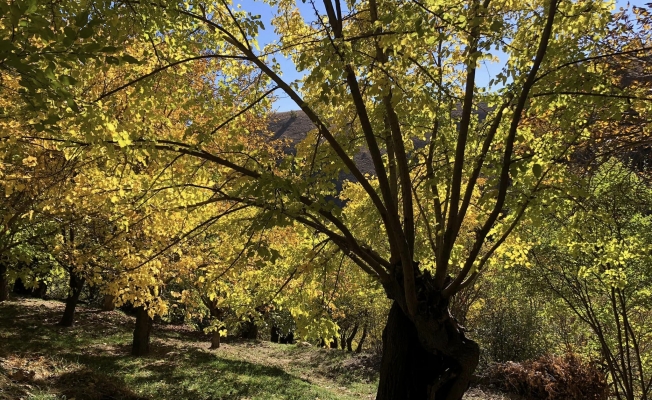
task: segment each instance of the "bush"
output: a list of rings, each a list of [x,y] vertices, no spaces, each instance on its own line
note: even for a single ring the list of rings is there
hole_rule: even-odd
[[[555,356],[544,356],[534,360],[520,363],[512,362],[493,364],[487,371],[485,378],[486,382],[504,391],[525,396],[529,399],[539,399],[554,400],[558,399],[571,400],[607,400],[609,391],[605,374],[592,363],[586,363],[577,355],[569,353],[561,357]]]
[[[477,339],[481,346],[482,365],[489,365],[494,362],[501,363],[509,361],[515,361],[519,362],[537,358],[545,354],[552,352],[550,339],[550,325],[542,314],[545,306],[541,298],[530,297],[520,298],[516,296],[526,296],[525,293],[514,290],[501,296],[490,297],[484,300],[480,315],[472,320],[469,326],[475,339]]]

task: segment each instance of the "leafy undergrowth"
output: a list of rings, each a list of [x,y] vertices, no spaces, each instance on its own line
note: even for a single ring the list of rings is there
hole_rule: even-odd
[[[527,361],[522,363],[510,362],[494,365],[486,371],[486,379],[497,387],[516,393],[520,393],[530,399],[563,400],[606,400],[609,396],[609,389],[605,374],[593,364],[585,362],[577,355],[569,353],[561,357],[557,356],[544,356],[536,360]]]
[[[154,325],[151,356],[140,358],[128,356],[134,319],[118,311],[104,312],[80,306],[76,315],[76,325],[71,328],[62,328],[56,325],[64,308],[60,302],[26,299],[0,303],[0,400],[35,399],[97,400],[196,399],[322,399],[374,399],[377,382],[378,359],[369,355],[352,355],[341,351],[294,345],[283,345],[260,341],[228,343],[214,351],[209,351],[206,337],[183,327],[167,325]],[[497,400],[510,398],[473,389],[464,398],[470,400]]]

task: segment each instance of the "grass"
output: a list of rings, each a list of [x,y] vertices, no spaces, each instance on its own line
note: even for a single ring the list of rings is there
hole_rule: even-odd
[[[182,399],[303,400],[333,400],[374,399],[376,391],[378,359],[370,355],[347,353],[337,350],[276,344],[264,341],[227,343],[216,350],[208,350],[209,342],[206,336],[183,327],[167,325],[154,325],[150,356],[138,358],[129,355],[134,319],[119,311],[103,312],[82,306],[78,308],[75,327],[63,328],[56,325],[65,307],[61,302],[29,299],[20,300],[0,303],[0,400],[115,400]],[[509,398],[475,389],[467,393],[466,400],[497,400]]]
[[[58,302],[25,299],[0,304],[0,399],[117,399],[135,400],[140,399],[320,399],[324,400],[373,398],[377,378],[370,373],[340,375],[337,370],[345,359],[356,358],[338,351],[274,344],[266,342],[244,342],[225,344],[217,351],[208,351],[209,344],[205,337],[178,327],[155,324],[152,341],[152,355],[140,358],[128,356],[134,319],[118,311],[102,312],[80,306],[74,327],[66,329],[56,326],[64,305]]]

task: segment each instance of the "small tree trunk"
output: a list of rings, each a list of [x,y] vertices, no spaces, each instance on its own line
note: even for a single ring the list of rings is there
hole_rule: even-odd
[[[351,333],[346,340],[346,348],[348,352],[352,352],[352,343],[354,338],[357,333],[359,327],[357,323],[356,323],[353,328],[352,332]]]
[[[64,312],[62,317],[59,323],[60,326],[67,327],[71,327],[74,322],[74,316],[76,309],[77,304],[85,282],[85,278],[81,278],[73,272],[70,272],[70,280],[69,278],[70,291],[66,300],[66,304]]]
[[[246,321],[244,325],[244,329],[241,336],[244,339],[254,340],[258,338],[258,328],[254,321],[252,317],[250,320]]]
[[[150,317],[145,307],[141,306],[136,308],[136,322],[133,336],[132,351],[131,355],[138,357],[148,355],[150,348],[150,335],[153,321]]]
[[[33,296],[42,299],[46,299],[47,295],[47,290],[48,286],[46,285],[48,284],[41,280],[39,282],[38,288],[33,292]]]
[[[292,331],[290,331],[286,334],[288,335],[283,336],[282,340],[284,344],[293,344],[294,342],[294,332]]]
[[[366,338],[368,333],[366,324],[365,326],[364,324],[362,335],[359,341],[355,350],[356,353],[361,353],[363,348],[363,344]]]
[[[211,340],[211,344],[210,349],[217,349],[220,347],[221,341],[220,331],[216,331],[212,333]]]
[[[205,297],[202,300],[209,309],[210,315],[213,320],[221,321],[224,314],[224,310],[218,307],[217,302],[217,298],[211,300]],[[211,334],[211,344],[210,349],[215,349],[220,348],[221,340],[219,329]]]
[[[377,400],[461,400],[464,393],[468,388],[472,374],[479,360],[479,347],[474,342],[467,339],[454,327],[453,322],[447,319],[441,321],[431,317],[427,319],[422,316],[418,316],[425,339],[420,337],[415,323],[405,315],[399,305],[395,301],[391,308],[386,326],[383,332],[383,351]],[[443,344],[443,348],[436,352],[422,346],[423,342],[433,344]],[[447,312],[447,307],[440,310]]]
[[[24,283],[21,278],[17,278],[14,283],[13,290],[14,294],[22,296],[27,296],[31,294],[31,291],[25,287]]]
[[[88,300],[87,298],[88,303],[95,303],[98,298],[100,294],[100,292],[99,287],[95,285],[91,285],[88,289]]]
[[[276,326],[272,326],[271,331],[270,337],[270,341],[274,343],[279,343],[280,337],[280,329]]]
[[[0,301],[4,301],[8,300],[9,296],[9,292],[8,271],[6,264],[0,262]]]
[[[102,311],[111,311],[115,310],[115,300],[114,296],[107,294],[105,294],[103,298],[102,307]]]
[[[336,335],[335,337],[334,335],[333,340],[330,344],[330,348],[333,349],[338,349],[338,339]]]

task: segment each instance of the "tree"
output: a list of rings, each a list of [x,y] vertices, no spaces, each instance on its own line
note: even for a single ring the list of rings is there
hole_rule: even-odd
[[[153,46],[139,55],[142,64],[119,76],[101,96],[78,101],[84,111],[60,110],[57,121],[42,126],[50,136],[86,146],[94,144],[166,163],[178,157],[205,174],[207,183],[199,186],[186,176],[184,185],[205,193],[202,201],[225,201],[262,210],[261,218],[281,225],[293,220],[334,245],[359,268],[381,284],[393,302],[384,334],[384,346],[378,399],[461,399],[478,362],[479,350],[449,313],[450,298],[476,280],[497,248],[509,237],[533,203],[553,201],[568,172],[562,162],[584,138],[585,129],[594,119],[615,120],[632,108],[645,112],[648,95],[643,87],[619,88],[606,62],[621,53],[605,52],[602,41],[612,29],[609,4],[596,1],[547,0],[523,3],[469,0],[461,3],[380,1],[346,2],[324,0],[322,10],[313,1],[314,21],[305,20],[292,2],[272,2],[278,13],[273,23],[281,39],[258,51],[256,37],[262,26],[259,18],[228,3],[121,2],[104,5],[112,14],[120,13],[132,37],[148,38]],[[283,156],[264,133],[247,122],[268,111],[268,97],[282,89],[313,122],[316,131],[300,144],[296,155]],[[163,129],[171,120],[159,112],[155,118],[125,119],[115,114],[114,104],[127,99],[129,115],[150,117],[165,107],[189,109],[175,134]],[[349,171],[358,189],[357,208],[336,204],[337,181],[342,170]],[[292,57],[299,69],[309,71],[300,86],[283,80],[273,57],[279,52]],[[491,48],[504,53],[504,69],[484,88],[476,80],[480,64],[492,57]],[[203,86],[187,85],[179,78],[195,61],[211,67]],[[177,91],[169,98],[155,92],[160,78]],[[364,174],[355,159],[371,160],[373,175]],[[645,42],[627,52],[642,53],[649,47]]]
[[[323,241],[315,242],[309,230],[295,225],[281,227],[267,226],[266,218],[259,218],[255,209],[247,209],[230,215],[219,222],[207,235],[194,239],[187,252],[201,252],[203,263],[197,269],[189,269],[184,279],[187,289],[175,294],[190,313],[210,318],[210,325],[204,330],[212,334],[213,347],[218,347],[219,337],[235,331],[253,335],[257,328],[270,325],[272,334],[287,336],[290,331],[305,340],[333,337],[336,331],[333,312],[335,300],[344,284],[343,257],[332,257],[336,249],[328,248]],[[355,290],[359,286],[353,285],[349,290]],[[332,285],[333,280],[340,283]]]
[[[577,184],[585,187],[583,197],[570,197],[561,203],[555,214],[546,216],[547,223],[536,232],[526,232],[527,236],[537,238],[531,243],[537,243],[527,252],[527,258],[535,265],[543,284],[561,299],[592,333],[591,338],[599,352],[612,381],[614,395],[620,399],[649,399],[652,388],[650,375],[652,368],[646,356],[650,345],[650,272],[650,212],[652,200],[649,184],[615,159],[611,159],[587,176],[585,181]]]
[[[52,222],[57,213],[55,205],[66,195],[67,181],[74,168],[74,163],[63,160],[62,154],[42,143],[22,143],[7,139],[1,146],[2,162],[2,173],[1,182],[5,194],[0,204],[0,211],[3,221],[0,239],[0,302],[8,298],[8,284],[20,278],[25,282],[38,284],[38,279],[26,279],[47,275],[47,263],[34,262],[39,258],[49,258],[39,245],[42,241],[50,241],[57,232],[57,224]],[[18,265],[26,267],[21,269]]]
[[[34,1],[0,2],[0,150],[3,165],[2,180],[5,196],[2,203],[3,224],[0,275],[0,301],[6,299],[9,274],[16,275],[9,264],[17,260],[9,254],[19,246],[27,247],[57,232],[56,226],[43,224],[41,219],[49,220],[53,213],[49,211],[65,190],[60,185],[69,178],[72,166],[50,142],[40,140],[36,133],[47,124],[53,124],[62,118],[57,111],[68,109],[79,111],[70,89],[78,82],[69,73],[75,64],[79,65],[95,59],[111,62],[116,48],[109,45],[111,40],[121,43],[129,33],[126,25],[122,25],[109,3],[87,2],[60,2],[56,4]],[[96,13],[102,9],[102,21],[112,20],[113,29],[105,24],[100,43],[92,37],[100,20]],[[23,257],[31,251],[19,251]]]

